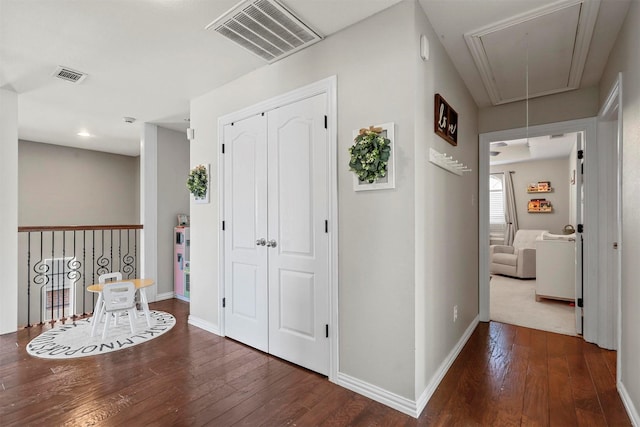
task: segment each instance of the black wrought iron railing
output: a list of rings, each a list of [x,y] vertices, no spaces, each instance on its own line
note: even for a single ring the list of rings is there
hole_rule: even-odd
[[[29,327],[36,323],[43,324],[47,322],[53,323],[86,316],[93,312],[97,295],[87,290],[88,286],[97,283],[100,275],[111,272],[121,272],[124,278],[137,278],[141,225],[99,225],[95,226],[39,226],[19,227],[19,298],[18,325]]]

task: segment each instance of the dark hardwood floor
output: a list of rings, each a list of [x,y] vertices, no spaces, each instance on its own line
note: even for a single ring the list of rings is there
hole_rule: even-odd
[[[421,417],[417,420],[329,382],[326,378],[230,340],[219,337],[187,324],[188,305],[177,299],[152,304],[152,308],[170,312],[177,317],[177,325],[166,334],[147,343],[105,355],[66,360],[44,360],[31,357],[25,351],[26,344],[42,330],[39,326],[0,336],[0,426],[46,425],[165,426],[260,426],[425,426],[505,426],[528,425],[553,426],[631,426],[615,387],[615,352],[605,351],[578,338],[497,323],[480,324],[438,388]]]

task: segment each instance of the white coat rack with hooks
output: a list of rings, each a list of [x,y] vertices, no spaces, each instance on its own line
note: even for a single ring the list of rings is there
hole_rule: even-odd
[[[445,153],[440,153],[432,148],[430,148],[429,157],[429,161],[434,164],[448,171],[457,175],[462,176],[464,172],[471,172],[472,170],[465,165],[461,163],[457,160],[453,159],[453,156],[449,156]]]

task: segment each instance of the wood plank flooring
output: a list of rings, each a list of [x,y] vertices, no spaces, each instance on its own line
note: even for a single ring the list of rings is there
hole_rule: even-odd
[[[0,336],[0,426],[91,426],[204,426],[491,426],[631,426],[615,387],[616,353],[603,350],[578,338],[498,323],[480,324],[434,394],[421,417],[417,420],[329,382],[326,378],[228,339],[222,338],[187,324],[188,304],[174,299],[152,304],[152,308],[170,312],[177,317],[177,325],[166,334],[142,345],[104,355],[70,360],[46,360],[29,357],[25,345],[44,328],[39,326]]]

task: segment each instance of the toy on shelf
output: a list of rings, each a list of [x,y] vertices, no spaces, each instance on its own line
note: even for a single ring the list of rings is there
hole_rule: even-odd
[[[531,199],[528,203],[528,212],[533,213],[543,212],[545,213],[552,212],[553,210],[551,202],[545,199]]]
[[[532,183],[528,185],[527,190],[528,193],[549,192],[553,191],[550,181],[540,181],[536,183]]]

